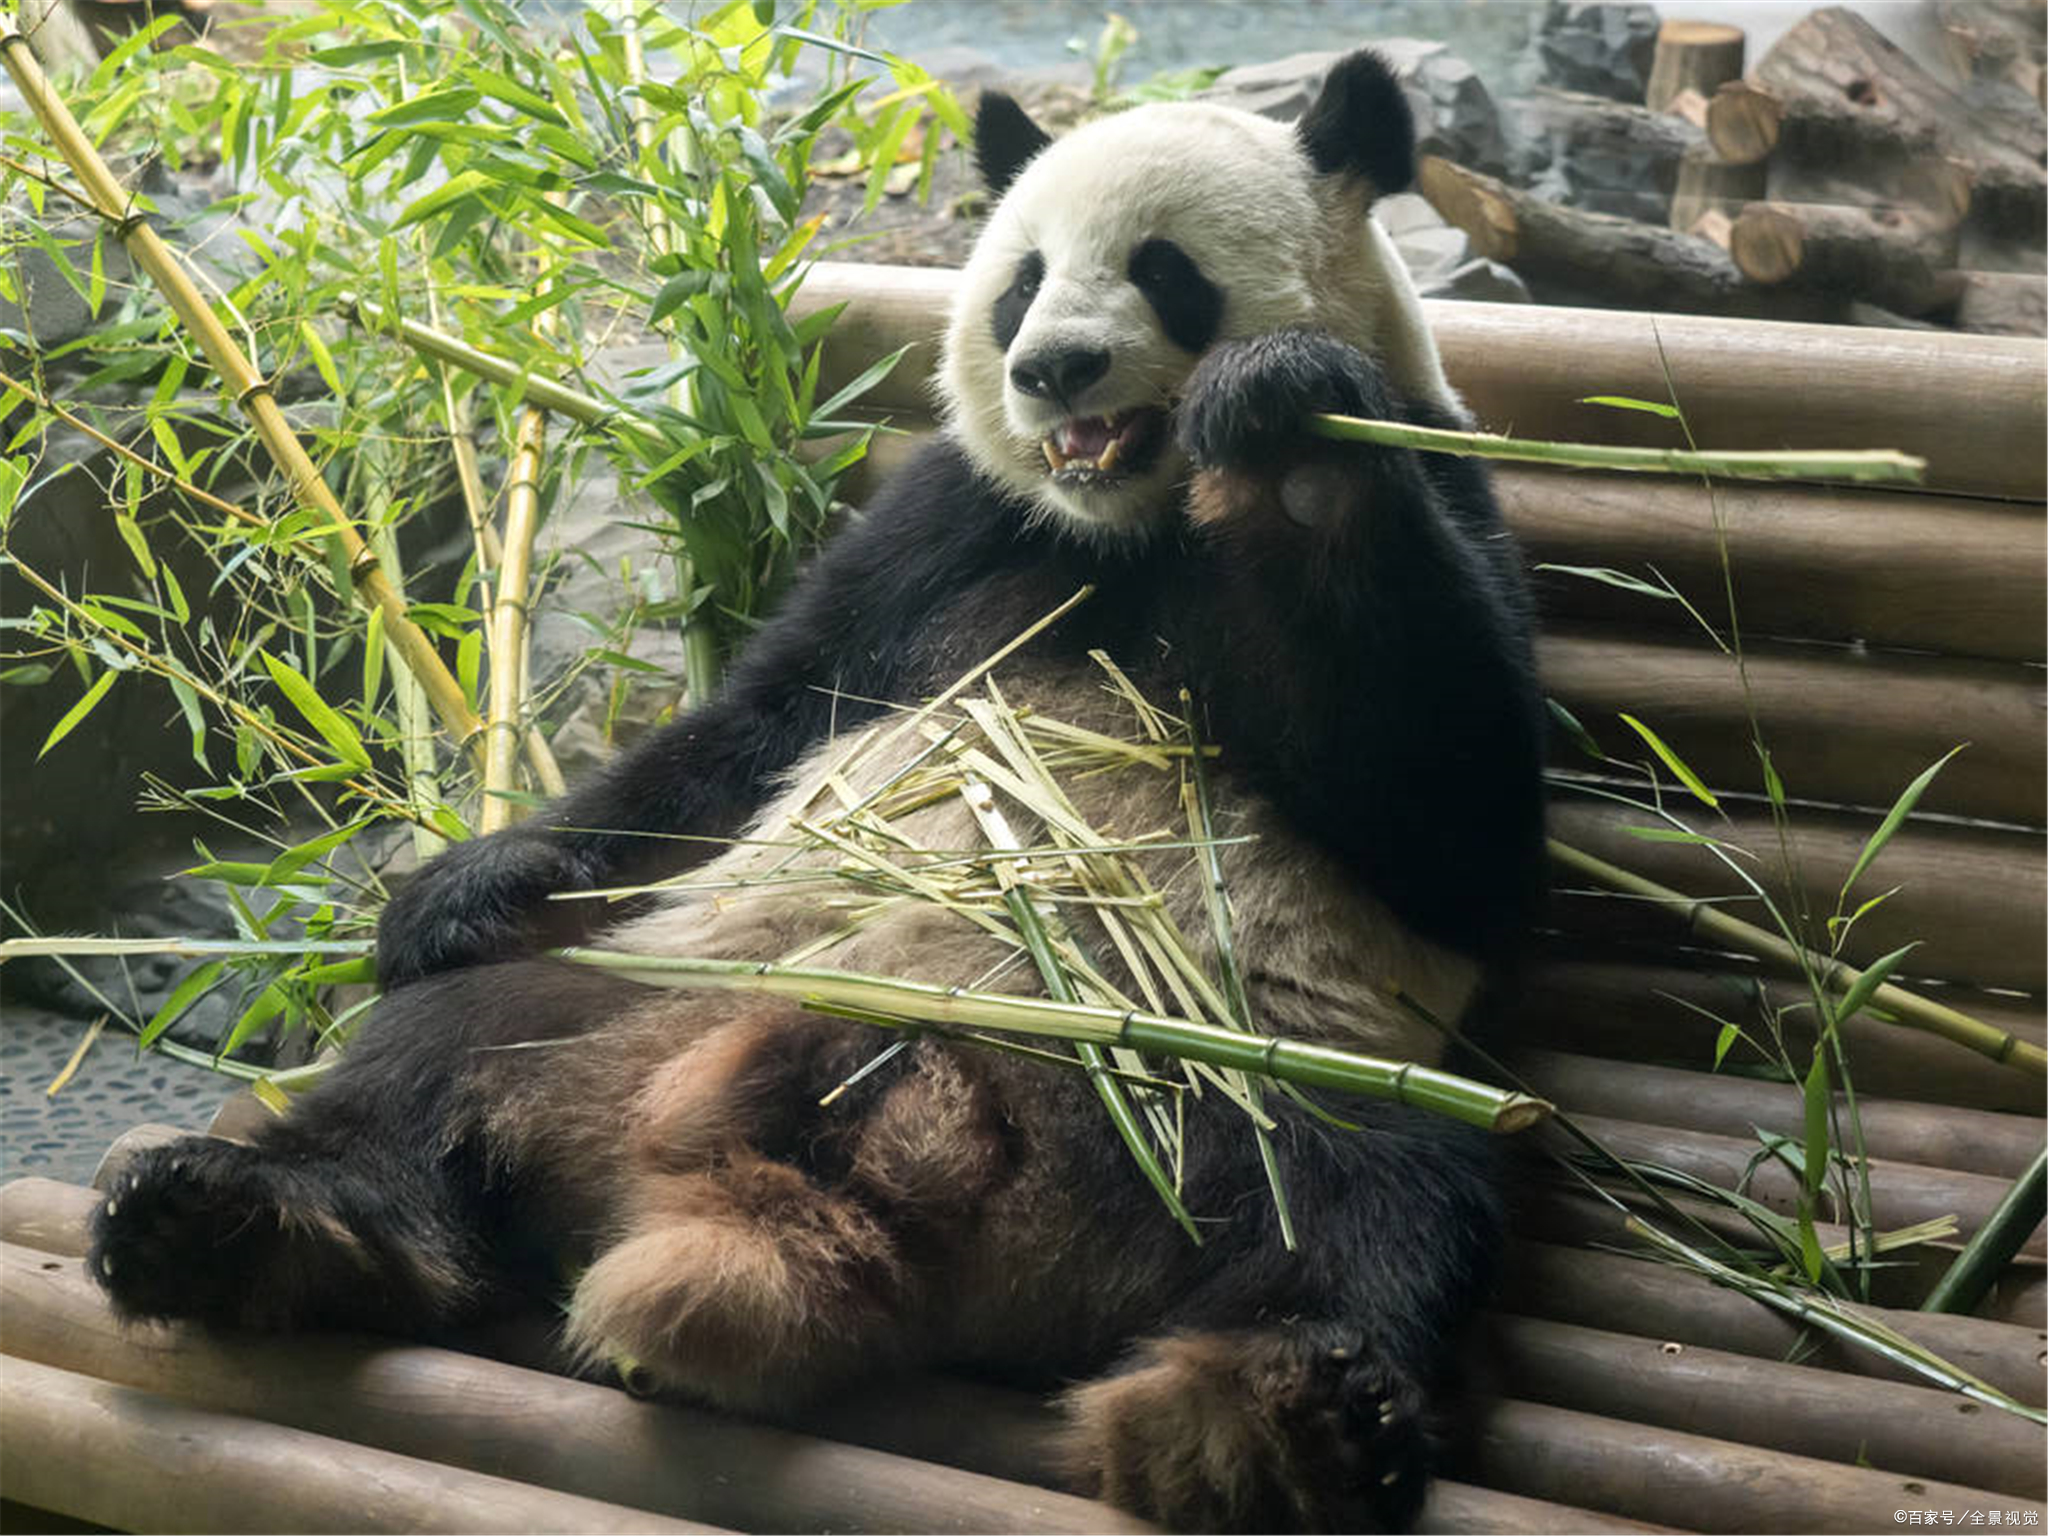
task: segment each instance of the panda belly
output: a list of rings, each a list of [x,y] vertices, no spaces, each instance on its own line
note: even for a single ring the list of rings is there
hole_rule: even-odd
[[[659,909],[605,933],[603,947],[643,954],[800,963],[971,990],[1038,992],[1039,979],[1014,946],[939,903],[908,900],[853,928],[848,914],[866,901],[827,871],[840,856],[817,848],[791,856],[799,823],[831,818],[841,802],[827,783],[834,778],[859,797],[894,779],[927,747],[926,737],[906,731],[843,774],[851,742],[840,737],[813,748],[735,846],[664,895]],[[1398,1000],[1403,994],[1446,1023],[1456,1023],[1477,987],[1476,964],[1413,933],[1327,854],[1302,837],[1232,772],[1227,745],[1212,776],[1222,872],[1256,1030],[1432,1065],[1442,1054],[1442,1035]],[[1060,786],[1086,824],[1112,839],[1186,841],[1179,773],[1136,764],[1097,774],[1068,776]],[[1008,704],[1110,736],[1135,734],[1129,708],[1106,692],[1102,671],[1092,661],[1051,658],[1006,665],[998,681]],[[1216,974],[1213,930],[1196,861],[1185,847],[1139,855],[1137,862],[1207,973]],[[954,797],[918,810],[894,823],[912,847],[968,854],[990,845],[967,804]],[[1137,998],[1108,938],[1083,913],[1064,914],[1095,962]],[[1026,846],[1048,840],[1034,816],[997,796],[1008,824]],[[794,881],[798,870],[817,871],[816,880]]]

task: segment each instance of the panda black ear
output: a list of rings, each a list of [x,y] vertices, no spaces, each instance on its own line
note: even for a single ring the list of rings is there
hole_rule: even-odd
[[[1376,196],[1405,190],[1413,181],[1415,170],[1415,126],[1410,106],[1389,64],[1379,55],[1367,49],[1348,54],[1330,70],[1320,94],[1296,125],[1296,132],[1317,172],[1345,173],[1365,178]]]
[[[985,91],[980,99],[975,125],[975,153],[977,168],[988,191],[997,195],[1003,193],[1026,164],[1052,142],[1051,137],[1035,124],[1013,98],[1001,92]]]

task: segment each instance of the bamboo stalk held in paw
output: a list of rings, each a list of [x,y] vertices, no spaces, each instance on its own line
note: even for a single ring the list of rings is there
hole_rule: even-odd
[[[1699,452],[1532,440],[1319,413],[1310,417],[1310,429],[1316,436],[1490,459],[1631,472],[1677,475],[1703,474],[1732,479],[1919,483],[1926,467],[1924,459],[1890,450],[1712,451]]]

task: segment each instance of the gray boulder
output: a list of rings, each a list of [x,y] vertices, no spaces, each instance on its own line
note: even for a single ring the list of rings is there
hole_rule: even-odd
[[[1535,42],[1545,84],[1639,104],[1645,97],[1659,25],[1658,13],[1651,4],[1580,3],[1576,0],[1550,0]]]
[[[1442,43],[1410,38],[1369,39],[1369,45],[1389,60],[1415,115],[1419,149],[1497,174],[1505,167],[1505,148],[1494,100],[1472,67]],[[1297,120],[1315,98],[1330,68],[1350,49],[1300,53],[1267,63],[1242,66],[1219,77],[1200,97],[1283,121]]]

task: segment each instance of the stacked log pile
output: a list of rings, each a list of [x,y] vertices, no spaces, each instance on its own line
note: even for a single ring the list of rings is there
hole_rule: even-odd
[[[1442,216],[1465,231],[1479,253],[1511,265],[1546,302],[1649,308],[1732,316],[1946,327],[1989,334],[2044,334],[2043,225],[2048,209],[2048,119],[2043,110],[2044,7],[2040,0],[1941,0],[1934,8],[1945,53],[1921,63],[1849,9],[1821,8],[1790,29],[1745,73],[1746,37],[1738,27],[1679,18],[1663,22],[1643,100],[1629,103],[1543,88],[1510,104],[1515,122],[1568,168],[1560,185],[1526,189],[1443,157],[1424,157],[1420,189]]]

